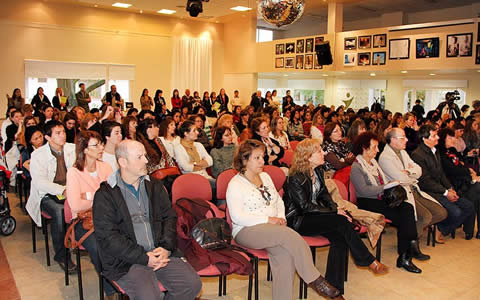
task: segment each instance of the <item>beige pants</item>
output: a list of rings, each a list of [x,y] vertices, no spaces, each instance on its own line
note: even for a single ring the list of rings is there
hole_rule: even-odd
[[[423,197],[417,192],[415,188],[412,188],[412,192],[414,196],[415,202],[415,206],[417,214],[416,229],[417,227],[417,234],[419,238],[422,236],[426,227],[440,222],[447,217],[447,211],[443,206]]]
[[[296,270],[300,277],[307,283],[311,283],[321,275],[313,263],[311,252],[309,246],[299,234],[290,228],[285,226],[269,224],[261,224],[244,228],[235,236],[235,241],[242,246],[255,249],[264,249],[268,252],[273,276],[273,300],[293,300],[293,283]]]

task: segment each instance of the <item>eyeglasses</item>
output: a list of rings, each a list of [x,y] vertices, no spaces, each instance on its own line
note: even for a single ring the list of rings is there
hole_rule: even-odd
[[[88,145],[88,147],[92,147],[97,148],[105,146],[104,145],[104,143],[96,143],[98,144],[94,144]]]

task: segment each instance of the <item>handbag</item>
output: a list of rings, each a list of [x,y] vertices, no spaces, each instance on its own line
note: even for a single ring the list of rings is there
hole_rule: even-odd
[[[191,233],[191,237],[203,248],[209,250],[214,250],[226,248],[227,245],[230,245],[232,238],[232,232],[230,227],[226,220],[219,218],[209,218],[200,221],[192,228]]]
[[[168,176],[177,176],[181,175],[180,170],[177,168],[179,167],[166,167],[168,168],[159,169],[155,171],[151,174],[153,178],[160,180],[162,180],[166,178]]]
[[[384,192],[382,196],[382,198],[386,203],[389,208],[394,208],[399,206],[403,201],[407,200],[407,195],[406,191],[401,185],[397,185],[397,186],[384,190]]]
[[[94,231],[93,219],[92,214],[92,210],[91,208],[84,211],[77,213],[77,217],[69,226],[65,235],[64,242],[65,247],[74,249],[79,247]],[[78,241],[75,238],[75,225],[81,221],[83,229],[88,230]]]

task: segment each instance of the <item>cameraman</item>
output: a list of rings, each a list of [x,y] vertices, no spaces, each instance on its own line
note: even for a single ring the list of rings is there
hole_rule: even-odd
[[[443,120],[444,115],[448,115],[448,118],[453,119],[457,119],[462,116],[459,108],[457,104],[453,102],[460,99],[459,94],[459,92],[455,90],[454,92],[450,92],[446,93],[445,97],[445,101],[439,104],[436,110],[440,112],[441,119],[442,118]]]

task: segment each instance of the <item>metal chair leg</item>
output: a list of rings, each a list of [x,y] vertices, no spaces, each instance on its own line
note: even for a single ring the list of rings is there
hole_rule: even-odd
[[[259,298],[259,286],[258,269],[258,259],[259,258],[255,257],[255,269],[254,267],[255,275],[254,283],[255,285],[255,300],[258,300]]]
[[[33,253],[36,253],[36,225],[32,218],[31,220],[32,232],[32,249]]]
[[[218,296],[221,297],[222,295],[222,281],[223,283],[222,277],[224,276],[220,275],[219,278],[219,283],[218,292]]]
[[[78,247],[76,251],[77,268],[78,282],[79,294],[80,300],[82,300],[84,299],[83,294],[83,286],[81,270],[80,250]]]
[[[272,281],[272,277],[271,268],[269,260],[267,262],[267,281]]]
[[[344,281],[346,282],[348,279],[348,273],[349,257],[349,249],[347,246],[346,250],[346,254],[344,270]]]
[[[381,262],[381,250],[382,240],[383,232],[381,233],[376,246],[376,257],[377,261]]]
[[[42,217],[42,226],[44,229],[44,233],[45,246],[46,254],[47,266],[50,266],[50,253],[49,249],[48,226],[46,219]]]
[[[99,298],[100,300],[104,300],[104,290],[103,277],[100,272],[98,275],[99,281]]]
[[[299,299],[303,299],[303,286],[304,282],[302,278],[300,278],[299,289]]]
[[[436,243],[435,236],[436,238],[436,235],[437,225],[433,225],[432,240],[432,247],[435,247]]]
[[[250,276],[249,274],[248,289],[248,298],[246,299],[251,300],[252,298],[252,294],[253,278],[253,272]],[[103,300],[102,298],[101,300]]]
[[[227,280],[227,276],[225,276],[227,275],[223,276],[223,296],[227,295],[226,294],[226,288]]]

